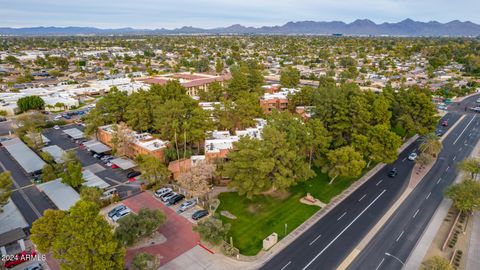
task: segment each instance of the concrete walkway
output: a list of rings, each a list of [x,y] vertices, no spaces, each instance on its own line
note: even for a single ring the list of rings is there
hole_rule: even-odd
[[[406,261],[404,269],[419,269],[424,258],[440,227],[447,214],[453,202],[449,198],[444,198],[432,217],[427,227]],[[480,234],[480,214],[476,213],[474,221],[474,225],[469,246],[470,247],[467,258],[467,269],[477,270],[480,263],[480,241],[478,241]],[[478,141],[470,156],[471,157],[479,156],[480,152],[480,141]],[[461,181],[463,177],[463,173],[460,172],[455,181],[456,184]]]

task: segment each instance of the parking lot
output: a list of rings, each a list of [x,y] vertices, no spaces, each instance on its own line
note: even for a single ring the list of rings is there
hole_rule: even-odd
[[[124,204],[133,211],[136,212],[143,208],[158,209],[162,210],[165,214],[167,218],[166,223],[158,230],[167,240],[165,243],[153,245],[146,247],[135,249],[131,249],[127,250],[126,258],[127,264],[131,261],[134,255],[139,252],[145,252],[154,255],[160,256],[160,261],[164,264],[177,257],[196,246],[200,239],[198,234],[192,231],[193,224],[181,215],[177,214],[174,209],[166,206],[156,198],[149,192],[144,192],[129,198],[123,201]]]
[[[115,187],[118,191],[120,198],[124,198],[140,192],[140,184],[135,182],[129,182],[125,172],[120,169],[113,169],[107,166],[100,160],[92,156],[90,152],[80,146],[80,142],[76,142],[65,134],[62,130],[63,130],[75,127],[83,131],[83,127],[73,124],[60,127],[60,129],[55,129],[51,128],[42,133],[51,141],[50,145],[57,145],[65,151],[72,150],[76,152],[76,156],[78,157],[84,168],[88,169],[101,178],[113,187]]]

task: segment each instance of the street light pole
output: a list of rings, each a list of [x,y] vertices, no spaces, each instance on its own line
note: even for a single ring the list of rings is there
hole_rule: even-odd
[[[397,257],[389,253],[385,252],[385,255],[389,256],[395,259],[400,262],[403,266],[405,266],[404,262]]]

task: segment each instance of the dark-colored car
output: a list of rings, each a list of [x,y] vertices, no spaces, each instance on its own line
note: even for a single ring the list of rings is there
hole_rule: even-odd
[[[395,168],[393,168],[388,174],[389,177],[394,177],[398,174],[398,170]]]
[[[138,171],[132,171],[127,174],[127,178],[133,178],[142,174]]]
[[[208,210],[200,210],[193,213],[192,218],[194,220],[198,220],[208,215],[209,214]]]
[[[169,206],[174,205],[184,199],[186,197],[182,194],[179,194],[169,199],[167,205]]]
[[[110,211],[108,213],[108,217],[112,218],[114,216],[121,211],[126,209],[126,206],[122,204],[122,205],[117,206]]]
[[[443,136],[444,132],[442,130],[438,129],[437,129],[435,133],[438,137],[439,137]]]
[[[5,117],[0,117],[0,122],[3,122],[7,120]]]

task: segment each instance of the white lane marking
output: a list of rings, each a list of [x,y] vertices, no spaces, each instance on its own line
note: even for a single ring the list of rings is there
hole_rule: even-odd
[[[336,220],[338,221],[345,216],[347,212],[345,212]]]
[[[413,216],[414,219],[418,213],[420,209],[417,209]]]
[[[473,134],[470,132],[468,136],[469,137]]]
[[[386,258],[382,258],[382,259],[378,265],[375,269],[376,270],[378,270],[383,263],[385,259]]]
[[[403,160],[402,158],[402,162],[404,162],[406,160],[406,156]]]
[[[448,165],[445,171],[448,171],[450,167]]]
[[[461,136],[465,131],[474,119],[475,119],[476,115],[474,115],[474,116],[469,122],[466,127],[465,127],[457,138],[453,143],[455,145],[457,141],[458,141]]]
[[[348,228],[359,218],[379,199],[386,191],[386,189],[385,189],[360,213],[333,239],[310,261],[306,266],[301,269],[304,270],[308,268],[318,257],[322,255],[325,250],[329,248]]]
[[[377,182],[376,186],[377,186],[384,180],[382,179],[378,182]]]
[[[397,237],[396,241],[397,243],[402,236],[403,236],[404,232],[403,230],[400,235]]]
[[[286,265],[281,268],[281,270],[284,270],[287,266],[291,264],[291,261],[289,261]]]
[[[453,158],[453,161],[455,161],[456,157],[455,155]]]
[[[427,200],[430,196],[431,194],[431,191],[426,197]]]
[[[441,179],[440,177],[436,183],[437,184],[439,184],[441,180]]]
[[[460,147],[459,152],[461,152],[463,147]]]
[[[367,194],[364,194],[358,201],[360,202],[361,201],[365,198]]]
[[[309,243],[309,247],[310,246],[317,240],[321,237],[321,234],[317,236],[314,240]]]

